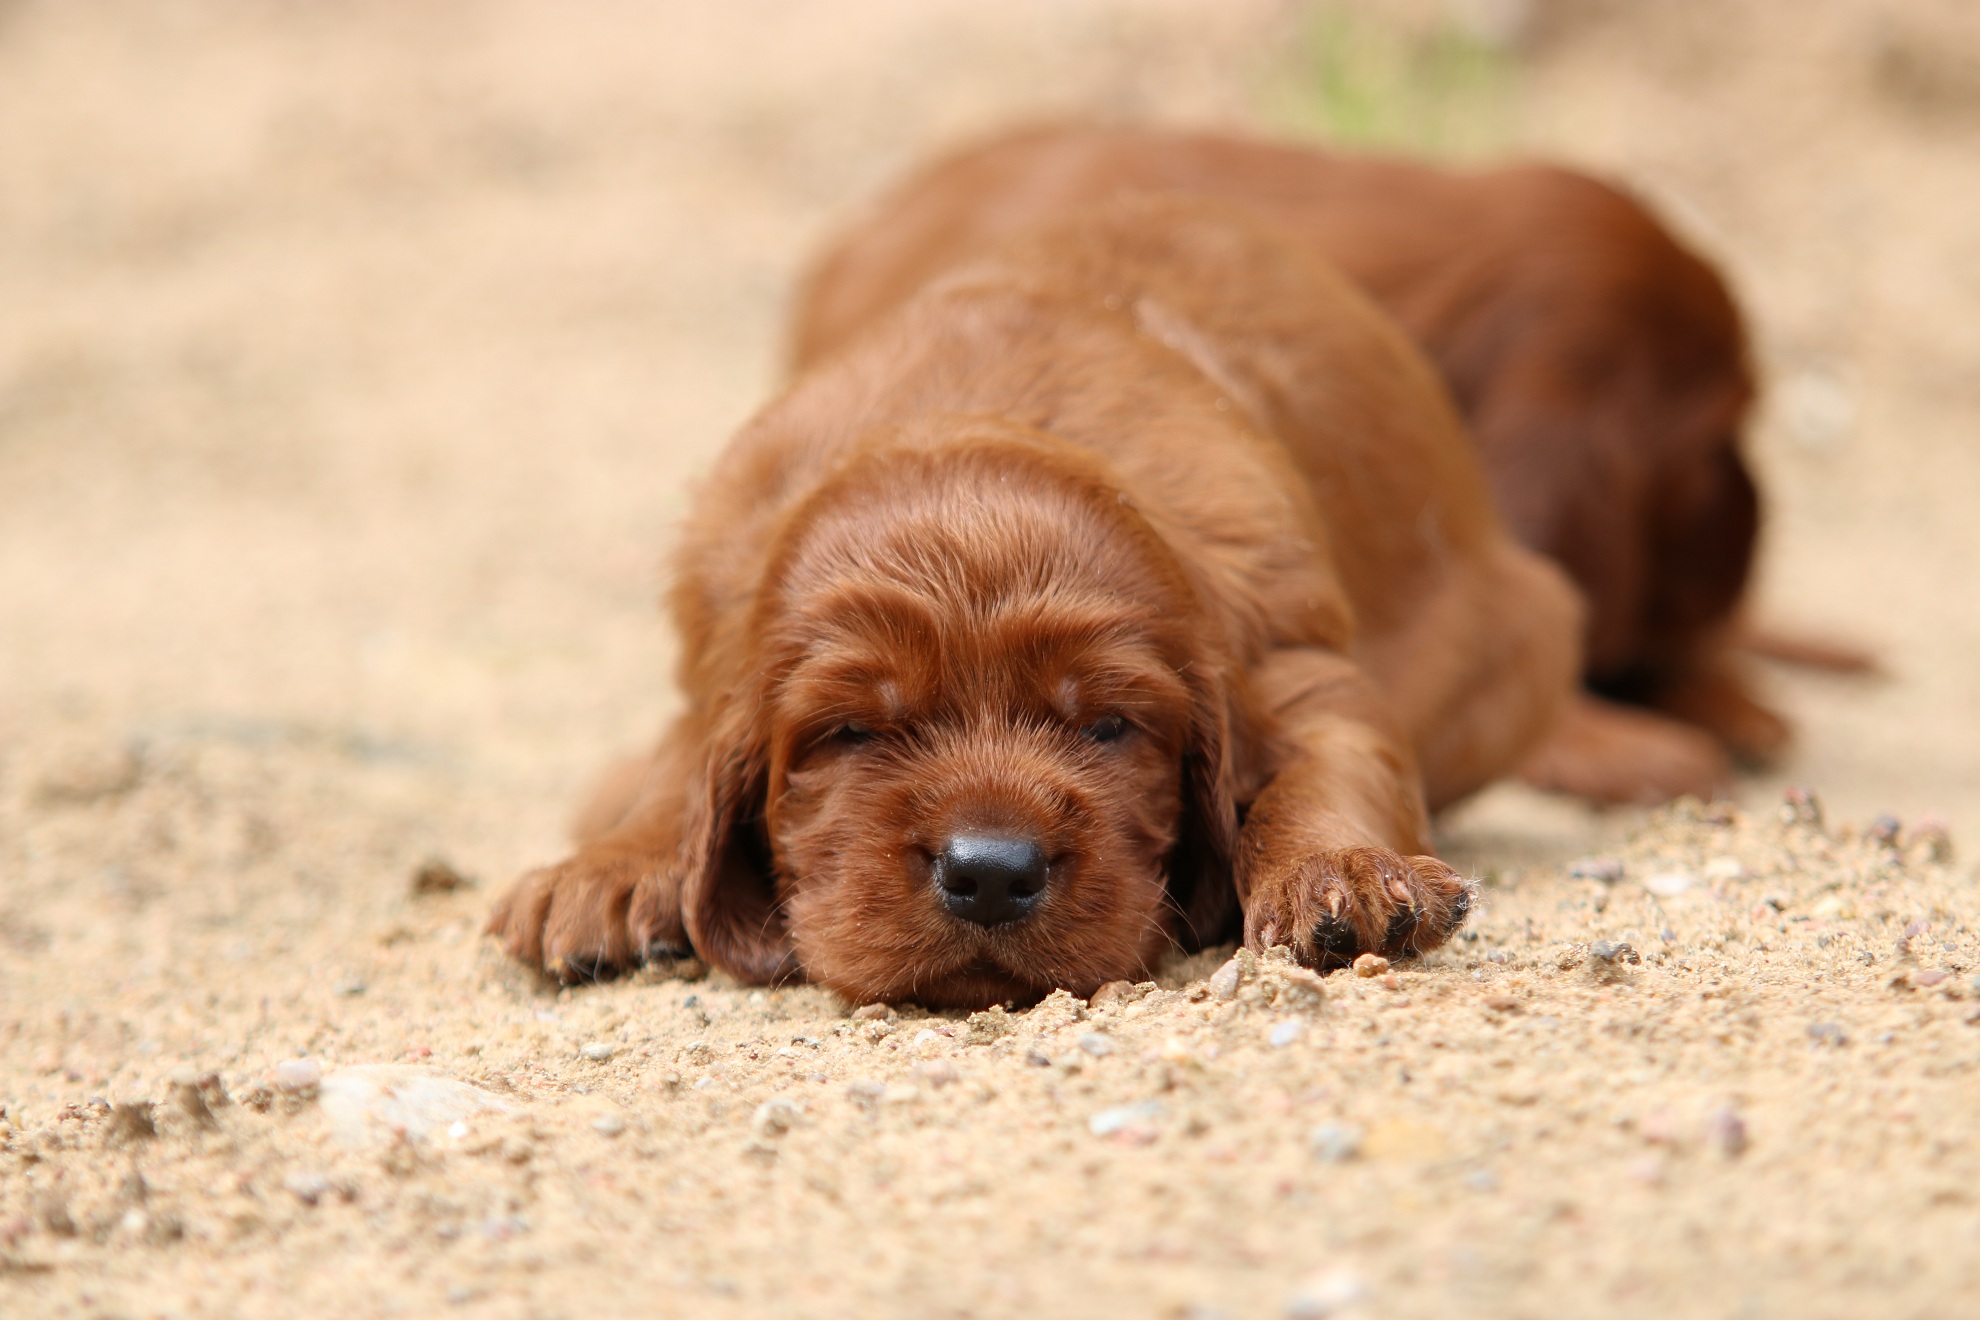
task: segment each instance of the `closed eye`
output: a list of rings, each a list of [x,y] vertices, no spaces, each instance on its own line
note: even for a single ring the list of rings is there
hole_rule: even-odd
[[[1120,739],[1130,727],[1125,719],[1117,714],[1108,714],[1080,728],[1080,735],[1088,741],[1099,743],[1109,743]]]

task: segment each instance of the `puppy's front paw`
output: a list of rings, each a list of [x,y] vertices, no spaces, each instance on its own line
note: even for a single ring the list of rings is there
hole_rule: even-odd
[[[1472,886],[1449,866],[1430,856],[1406,856],[1377,847],[1353,847],[1313,853],[1253,878],[1245,913],[1245,941],[1255,949],[1288,944],[1302,963],[1321,968],[1345,966],[1361,953],[1376,952],[1391,958],[1412,957],[1441,945],[1463,922],[1472,902]]]
[[[497,901],[487,928],[512,955],[567,983],[595,979],[654,957],[683,955],[689,951],[673,880],[667,869],[649,856],[588,847],[562,863],[525,874]]]

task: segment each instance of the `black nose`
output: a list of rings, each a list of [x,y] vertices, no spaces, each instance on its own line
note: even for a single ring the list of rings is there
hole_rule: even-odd
[[[961,834],[951,837],[934,860],[934,875],[948,909],[958,917],[988,927],[1019,920],[1030,912],[1047,881],[1047,859],[1036,842],[1026,838],[999,834]]]

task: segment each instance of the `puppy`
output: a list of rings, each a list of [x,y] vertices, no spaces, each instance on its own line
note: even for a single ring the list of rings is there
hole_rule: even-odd
[[[1508,537],[1450,401],[1405,336],[1307,247],[1250,213],[1196,200],[1115,203],[1048,227],[934,282],[794,385],[734,438],[700,494],[679,548],[671,606],[683,640],[683,710],[650,763],[623,775],[586,814],[588,834],[570,860],[526,876],[499,902],[490,927],[517,956],[570,978],[688,949],[747,982],[809,977],[851,998],[974,1007],[1145,975],[1160,953],[1233,934],[1326,968],[1370,950],[1401,958],[1437,946],[1465,917],[1468,884],[1430,854],[1425,813],[1515,766],[1560,714],[1577,670],[1578,606],[1564,577]]]
[[[1466,174],[1212,135],[1124,129],[1064,128],[1022,132],[936,163],[906,181],[825,255],[797,307],[794,348],[800,366],[823,358],[925,283],[1015,231],[1118,193],[1155,192],[1216,198],[1282,224],[1312,251],[1337,263],[1410,332],[1440,371],[1470,425],[1501,513],[1518,539],[1566,568],[1585,599],[1585,697],[1528,767],[1529,778],[1601,800],[1661,800],[1685,791],[1710,797],[1730,780],[1727,754],[1762,760],[1782,746],[1788,727],[1747,693],[1727,655],[1732,623],[1749,575],[1760,510],[1739,440],[1753,390],[1741,317],[1721,278],[1627,195],[1585,176],[1540,165]]]

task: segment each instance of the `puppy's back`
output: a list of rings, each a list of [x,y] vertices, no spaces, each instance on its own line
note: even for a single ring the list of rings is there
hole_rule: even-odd
[[[935,281],[805,376],[736,439],[689,534],[683,567],[712,566],[727,584],[713,594],[729,602],[764,562],[750,549],[775,539],[764,526],[873,436],[894,443],[915,418],[997,414],[1099,456],[1153,523],[1209,578],[1207,595],[1234,613],[1229,626],[1252,645],[1350,645],[1354,634],[1398,629],[1455,562],[1505,543],[1483,476],[1441,384],[1406,337],[1357,288],[1294,239],[1255,214],[1204,198],[1134,197],[1103,204],[1018,237]],[[693,619],[736,614],[730,607],[692,602],[683,628],[693,638]]]
[[[1734,607],[1746,583],[1758,527],[1758,497],[1739,451],[1739,430],[1753,392],[1740,313],[1716,271],[1676,241],[1638,201],[1597,179],[1539,164],[1465,173],[1220,135],[1066,126],[1015,133],[932,164],[883,198],[814,267],[793,320],[792,359],[801,368],[836,351],[942,271],[968,261],[1024,227],[1129,193],[1215,197],[1271,220],[1343,270],[1407,330],[1443,376],[1483,457],[1499,509],[1520,540],[1564,565],[1589,597],[1588,662],[1596,678],[1668,668],[1709,636]]]

